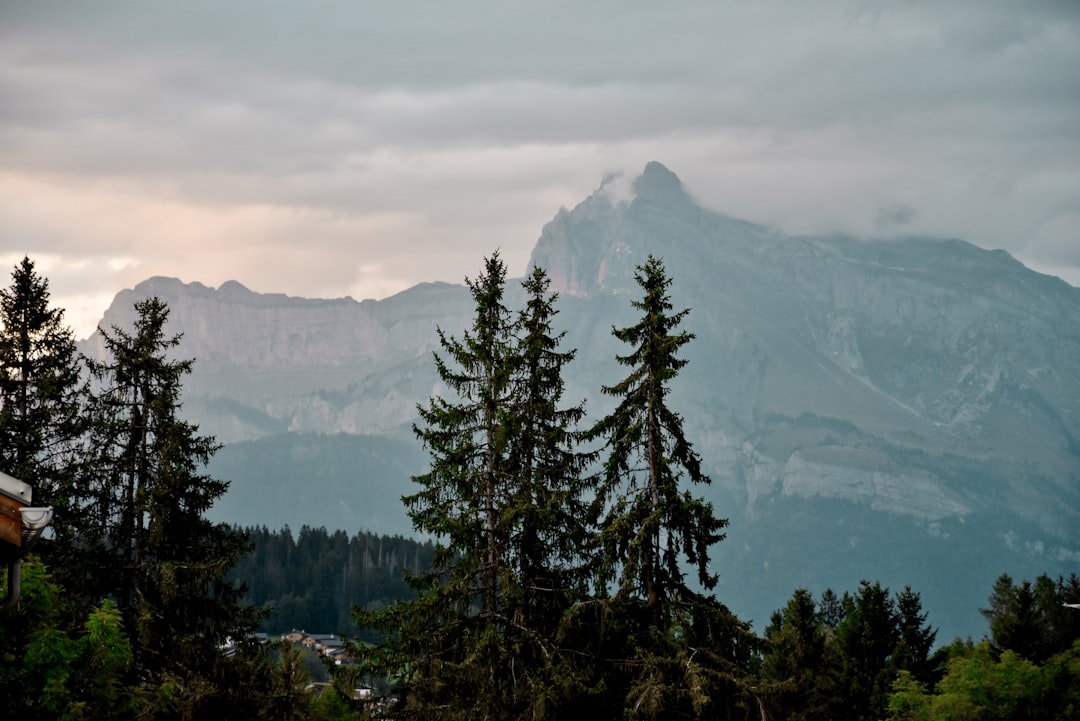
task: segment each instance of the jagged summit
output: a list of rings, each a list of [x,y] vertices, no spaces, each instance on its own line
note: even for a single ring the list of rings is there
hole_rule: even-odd
[[[254,294],[251,290],[236,280],[229,280],[219,286],[218,293],[224,298],[246,298]]]
[[[662,164],[656,161],[650,161],[645,167],[641,175],[632,183],[637,197],[659,202],[684,202],[690,200],[689,196],[685,193],[682,182],[675,174]]]
[[[680,257],[691,267],[696,265],[695,257],[714,254],[725,244],[752,245],[771,234],[763,228],[705,210],[685,190],[678,176],[659,162],[651,161],[641,174],[632,179],[621,173],[607,173],[597,190],[571,210],[562,210],[544,227],[530,259],[530,266],[539,265],[547,269],[554,288],[564,295],[587,297],[607,290],[617,294],[633,289],[634,268],[650,254],[677,262]]]
[[[625,216],[643,202],[661,203],[682,193],[682,182],[663,165],[654,161],[649,163],[641,175],[632,178],[621,172],[605,174],[598,189],[570,211],[563,209],[544,228],[530,258],[530,264],[544,267],[551,278],[553,287],[564,295],[587,297],[612,284],[632,278],[633,263],[623,262],[634,255],[623,232]]]

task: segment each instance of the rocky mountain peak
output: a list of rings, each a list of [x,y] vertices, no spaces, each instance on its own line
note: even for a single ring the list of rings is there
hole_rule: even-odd
[[[690,198],[685,192],[681,181],[675,174],[662,164],[656,161],[649,161],[642,173],[632,184],[637,198],[646,199],[654,202],[681,203],[689,202]]]
[[[229,280],[222,284],[218,289],[218,294],[222,299],[235,300],[241,300],[250,298],[256,295],[252,291],[242,284],[235,280]]]
[[[604,290],[618,292],[633,281],[633,268],[650,253],[663,253],[664,248],[658,247],[640,233],[642,216],[674,216],[702,211],[686,193],[679,178],[661,163],[653,161],[647,164],[640,175],[632,179],[621,173],[607,173],[596,191],[570,211],[562,210],[545,226],[532,254],[530,265],[540,265],[548,271],[553,287],[564,295],[588,297]]]

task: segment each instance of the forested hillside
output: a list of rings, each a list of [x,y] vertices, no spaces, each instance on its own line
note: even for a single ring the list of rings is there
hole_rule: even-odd
[[[260,631],[278,634],[294,629],[315,633],[332,633],[374,641],[378,635],[361,632],[352,619],[352,606],[376,612],[398,600],[412,598],[414,594],[404,580],[404,571],[417,575],[430,569],[435,545],[407,538],[360,532],[350,537],[343,531],[328,532],[326,528],[312,528],[304,526],[295,537],[289,527],[275,532],[263,527],[242,530],[254,545],[253,550],[238,561],[228,575],[228,579],[247,587],[245,602],[269,609],[269,614],[260,623]]]

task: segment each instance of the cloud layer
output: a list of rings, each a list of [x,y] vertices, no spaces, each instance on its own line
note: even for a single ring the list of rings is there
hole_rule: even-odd
[[[686,3],[604,2],[290,2],[266,0],[134,3],[117,0],[9,0],[0,9],[0,261],[11,267],[24,252],[37,259],[80,336],[86,334],[116,291],[155,274],[216,285],[233,278],[256,290],[312,296],[382,297],[425,279],[458,281],[479,269],[481,256],[500,247],[515,273],[521,273],[540,228],[558,209],[583,199],[608,171],[638,172],[649,159],[664,162],[705,205],[786,231],[959,236],[984,247],[1005,248],[1030,266],[1080,283],[1080,6],[1068,0],[1020,5],[1010,2]]]

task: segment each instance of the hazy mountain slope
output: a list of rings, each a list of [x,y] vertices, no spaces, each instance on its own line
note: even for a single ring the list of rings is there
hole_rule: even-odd
[[[532,260],[551,269],[564,293],[588,298],[632,293],[631,271],[649,252],[663,256],[674,279],[674,304],[693,307],[687,326],[699,334],[676,394],[689,421],[711,438],[708,457],[719,461],[716,474],[744,488],[749,499],[764,491],[854,498],[923,519],[963,514],[1001,502],[1073,546],[1077,540],[1080,474],[1080,291],[1057,279],[1032,273],[1003,252],[988,252],[964,242],[918,239],[866,242],[842,238],[789,238],[700,209],[683,191],[675,175],[653,163],[635,183],[635,200],[613,205],[602,189],[572,212],[563,212],[544,229]],[[570,331],[575,342],[593,331]]]
[[[408,520],[400,499],[403,481],[425,469],[426,458],[414,444],[394,439],[344,434],[285,433],[233,444],[221,449],[211,461],[209,472],[215,477],[231,480],[230,491],[212,508],[211,515],[215,520],[249,526],[264,525],[274,530],[287,525],[297,531],[304,525],[331,529],[366,530],[381,534],[402,534],[408,527]]]
[[[253,292],[232,281],[215,290],[197,283],[185,284],[175,279],[155,277],[117,295],[99,326],[125,326],[134,320],[133,302],[152,295],[162,298],[170,307],[169,333],[183,333],[182,356],[198,359],[193,373],[185,382],[185,409],[204,429],[225,443],[251,439],[287,430],[297,431],[407,434],[416,402],[431,392],[430,353],[437,344],[435,325],[455,333],[465,326],[470,302],[464,287],[442,283],[422,284],[386,300],[358,302],[350,298],[316,300]],[[104,352],[100,335],[96,333],[82,345],[84,352],[96,358]],[[411,367],[421,372],[422,378],[409,371]]]
[[[676,175],[654,162],[630,185],[612,178],[576,208],[559,212],[540,234],[532,259],[547,268],[561,294],[557,323],[567,330],[565,347],[579,350],[567,376],[567,403],[586,397],[594,416],[608,409],[598,389],[623,377],[614,354],[627,352],[609,333],[612,326],[633,322],[634,267],[650,253],[662,256],[673,279],[673,303],[693,308],[685,326],[698,336],[685,350],[690,363],[673,385],[671,397],[715,482],[708,491],[720,514],[732,517],[729,539],[718,548],[722,596],[734,609],[761,622],[799,585],[849,589],[863,576],[917,588],[945,633],[982,633],[978,612],[997,574],[1069,573],[1080,562],[1080,290],[1029,270],[1006,254],[955,240],[908,239],[868,241],[842,237],[791,237],[705,209],[685,192]],[[440,391],[431,360],[438,326],[455,335],[469,323],[471,307],[465,286],[427,283],[383,301],[311,300],[253,293],[232,282],[217,290],[153,278],[119,296],[103,322],[125,323],[135,297],[158,294],[173,308],[172,328],[185,334],[181,354],[199,359],[185,393],[185,410],[208,431],[231,444],[215,471],[238,480],[223,508],[251,509],[245,498],[287,498],[293,487],[324,505],[294,504],[305,523],[326,524],[315,508],[383,506],[367,515],[409,531],[397,497],[412,491],[408,478],[424,460],[408,432],[417,405]],[[386,436],[404,444],[369,459],[360,452],[376,439],[259,438],[285,431]],[[315,451],[266,465],[262,457],[295,444]],[[398,457],[401,465],[385,464],[385,453]],[[512,282],[508,304],[520,296]]]

